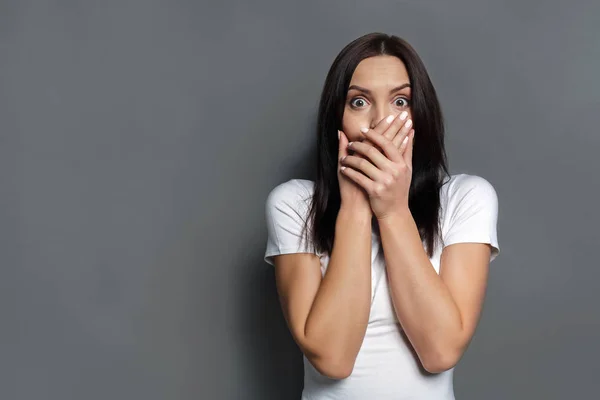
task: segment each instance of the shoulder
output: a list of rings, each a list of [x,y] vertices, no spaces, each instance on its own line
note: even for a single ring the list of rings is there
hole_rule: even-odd
[[[496,192],[492,184],[486,179],[480,176],[465,174],[452,175],[450,180],[444,184],[443,198],[441,203],[443,208],[442,239],[445,246],[455,243],[465,242],[480,243],[488,243],[492,245],[491,261],[498,255],[499,251],[497,232],[498,210],[498,200]]]
[[[455,203],[461,199],[468,198],[486,200],[492,200],[497,199],[497,194],[495,188],[488,180],[481,176],[463,173],[461,174],[451,175],[449,180],[446,181],[442,187],[441,194],[443,199],[442,203]]]
[[[306,179],[292,179],[279,184],[272,189],[267,197],[267,203],[278,203],[284,201],[290,201],[307,200],[312,196],[314,189],[314,182]]]
[[[282,183],[272,189],[267,197],[265,205],[267,213],[282,212],[289,214],[297,214],[303,219],[308,212],[314,191],[314,182],[306,179],[291,179]]]

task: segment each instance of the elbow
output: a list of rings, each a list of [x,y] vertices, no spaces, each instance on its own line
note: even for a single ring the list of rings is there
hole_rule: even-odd
[[[448,362],[442,361],[429,361],[431,362],[423,363],[423,365],[424,369],[428,372],[432,374],[438,374],[446,371],[451,369],[452,368],[457,364],[455,363]]]
[[[351,375],[354,368],[354,363],[341,357],[330,357],[326,358],[314,357],[309,358],[307,357],[314,368],[322,375],[328,378],[337,380],[346,379]]]
[[[342,380],[348,378],[352,372],[352,368],[332,366],[324,366],[320,368],[315,367],[320,374],[330,379],[337,380]]]
[[[446,351],[444,352],[438,352],[427,357],[423,357],[422,362],[423,368],[428,372],[432,374],[438,374],[446,371],[451,369],[455,367],[460,359],[462,353],[457,351]]]
[[[331,379],[340,380],[348,378],[352,373],[355,365],[358,349],[353,351],[341,340],[328,340],[316,339],[306,340],[306,335],[301,348],[306,358],[317,372],[323,376]]]

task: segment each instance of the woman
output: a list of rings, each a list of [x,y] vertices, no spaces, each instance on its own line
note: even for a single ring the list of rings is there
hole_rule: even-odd
[[[274,188],[266,200],[268,238],[265,261],[274,265],[277,287],[283,312],[291,333],[304,355],[304,388],[301,399],[453,399],[453,369],[466,349],[475,331],[484,299],[489,264],[499,253],[496,228],[498,205],[496,191],[482,176],[464,174],[450,175],[447,168],[442,115],[436,93],[421,59],[407,42],[395,36],[373,33],[354,40],[343,49],[334,61],[326,79],[320,102],[317,131],[318,152],[316,181],[292,179]]]

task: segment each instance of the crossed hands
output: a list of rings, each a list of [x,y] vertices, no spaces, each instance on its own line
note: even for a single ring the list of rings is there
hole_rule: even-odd
[[[340,131],[340,157],[338,165],[342,174],[364,189],[367,195],[374,216],[379,220],[386,218],[394,214],[409,211],[408,202],[409,192],[412,176],[412,154],[415,132],[412,128],[412,120],[407,118],[409,114],[405,111],[396,116],[391,115],[379,122],[375,128],[371,129],[366,128],[360,129],[366,140],[347,143],[349,139]]]

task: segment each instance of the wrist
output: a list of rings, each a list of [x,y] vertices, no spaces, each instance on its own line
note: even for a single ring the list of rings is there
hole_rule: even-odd
[[[340,215],[371,221],[373,214],[369,203],[365,205],[361,203],[350,203],[348,204],[341,204],[339,212]]]
[[[381,217],[377,217],[378,224],[389,224],[396,225],[398,221],[406,220],[413,218],[410,209],[406,208],[386,215]]]

